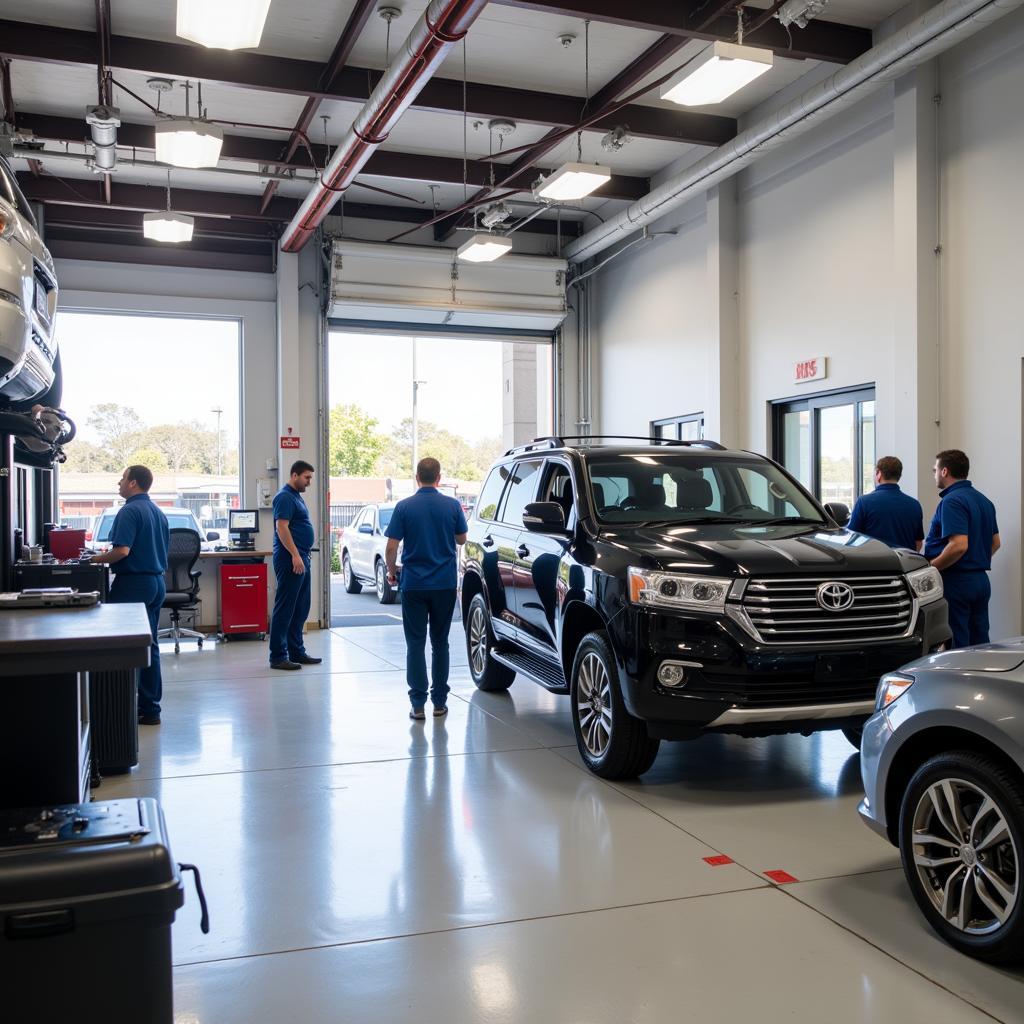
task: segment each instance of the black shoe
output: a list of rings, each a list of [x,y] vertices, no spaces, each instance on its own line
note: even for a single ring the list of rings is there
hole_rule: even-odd
[[[138,718],[138,724],[141,725],[151,726],[160,725],[161,721],[161,718],[159,714],[140,714]]]
[[[448,710],[447,706],[443,706],[437,707],[435,706],[433,710],[433,718],[442,717],[448,714]]]
[[[314,657],[304,653],[303,654],[292,658],[292,662],[298,664],[313,665],[322,663],[323,659],[318,657]]]
[[[280,670],[292,671],[301,669],[301,665],[296,662],[288,659],[270,663],[270,668]]]

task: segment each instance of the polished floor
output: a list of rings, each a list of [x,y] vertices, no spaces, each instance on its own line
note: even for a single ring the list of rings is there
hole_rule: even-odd
[[[201,934],[197,902],[191,893],[174,926],[176,1024],[413,1024],[607,1024],[676,1022],[919,1022],[1024,1021],[1024,973],[991,968],[953,953],[926,929],[907,895],[895,851],[861,825],[854,810],[860,795],[858,756],[839,733],[755,740],[722,737],[664,747],[654,769],[639,782],[609,785],[581,769],[565,700],[519,679],[507,694],[477,693],[466,671],[460,624],[453,627],[453,691],[448,718],[413,724],[407,717],[400,626],[376,625],[310,634],[308,648],[325,662],[291,675],[268,670],[265,644],[237,642],[164,654],[164,724],[142,730],[141,765],[129,776],[105,780],[96,799],[152,794],[164,806],[175,856],[202,867],[213,930]],[[766,872],[784,871],[797,881],[777,885]]]

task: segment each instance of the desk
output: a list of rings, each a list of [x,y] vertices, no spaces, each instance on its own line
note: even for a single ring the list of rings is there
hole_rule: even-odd
[[[133,669],[148,666],[151,635],[143,604],[101,604],[91,608],[69,609],[7,610],[0,612],[0,808],[83,802],[88,800],[90,767],[88,672]]]

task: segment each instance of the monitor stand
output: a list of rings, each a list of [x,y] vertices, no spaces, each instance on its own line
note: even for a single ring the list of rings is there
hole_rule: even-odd
[[[242,535],[233,535],[231,545],[233,550],[246,551],[251,551],[255,550],[255,536],[251,534],[244,534]]]

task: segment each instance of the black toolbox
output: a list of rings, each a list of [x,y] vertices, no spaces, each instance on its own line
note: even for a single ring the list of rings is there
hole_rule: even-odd
[[[171,856],[162,812],[154,798],[114,800],[46,809],[0,811],[0,975],[4,979],[2,990],[3,1019],[12,1023],[85,1020],[114,1024],[173,1024],[171,925],[185,898],[179,868]]]

